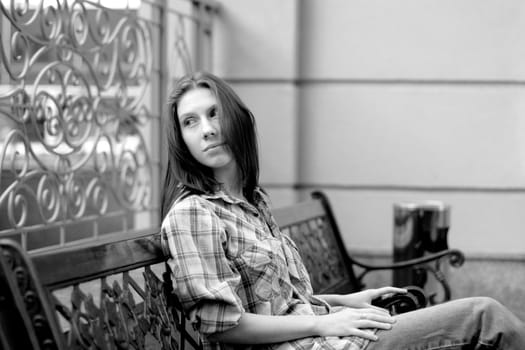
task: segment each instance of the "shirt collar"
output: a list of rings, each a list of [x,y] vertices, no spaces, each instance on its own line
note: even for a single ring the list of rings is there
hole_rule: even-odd
[[[248,203],[243,200],[239,198],[231,196],[221,189],[217,191],[212,193],[206,193],[201,196],[206,199],[213,200],[220,199],[231,204],[235,204]],[[258,187],[255,188],[254,199],[256,204],[258,204],[262,201],[264,201],[264,196],[262,190]]]
[[[233,204],[238,204],[244,202],[244,201],[240,199],[227,194],[227,193],[222,190],[218,190],[218,191],[211,193],[206,193],[201,196],[204,198],[210,200],[216,199],[220,199],[228,203]]]

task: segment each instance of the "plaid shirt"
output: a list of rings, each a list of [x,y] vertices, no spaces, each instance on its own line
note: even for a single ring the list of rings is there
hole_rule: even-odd
[[[174,289],[193,325],[202,335],[205,349],[234,349],[251,347],[207,342],[206,335],[227,330],[237,325],[244,312],[271,315],[319,315],[340,310],[340,308],[333,308],[314,296],[308,274],[299,255],[296,245],[287,235],[281,233],[269,209],[267,196],[261,191],[256,190],[256,206],[232,197],[221,191],[210,195],[188,195],[174,204],[164,219],[161,228],[164,246],[169,250],[169,265],[173,275]],[[346,349],[351,350],[364,349],[369,341],[355,337],[310,337],[283,343],[256,346],[260,349]]]

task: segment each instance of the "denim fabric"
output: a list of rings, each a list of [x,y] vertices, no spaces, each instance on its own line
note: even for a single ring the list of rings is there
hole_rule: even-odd
[[[475,297],[456,300],[396,316],[397,321],[391,330],[377,332],[379,340],[375,342],[370,342],[365,350],[436,350],[440,349],[455,350],[463,349],[476,350],[525,350],[525,324],[498,302],[493,299],[485,297]]]

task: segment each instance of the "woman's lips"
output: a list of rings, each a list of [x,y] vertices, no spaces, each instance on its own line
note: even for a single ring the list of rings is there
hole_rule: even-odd
[[[223,145],[223,143],[215,143],[217,144],[212,144],[205,147],[203,151],[205,152],[215,148],[219,147]]]

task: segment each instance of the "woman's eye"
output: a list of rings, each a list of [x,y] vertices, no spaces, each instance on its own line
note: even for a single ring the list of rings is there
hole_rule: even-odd
[[[216,117],[218,116],[217,111],[217,109],[216,108],[212,108],[209,113],[210,117]]]
[[[194,124],[195,122],[195,118],[191,117],[190,117],[183,119],[183,126],[190,126]]]

